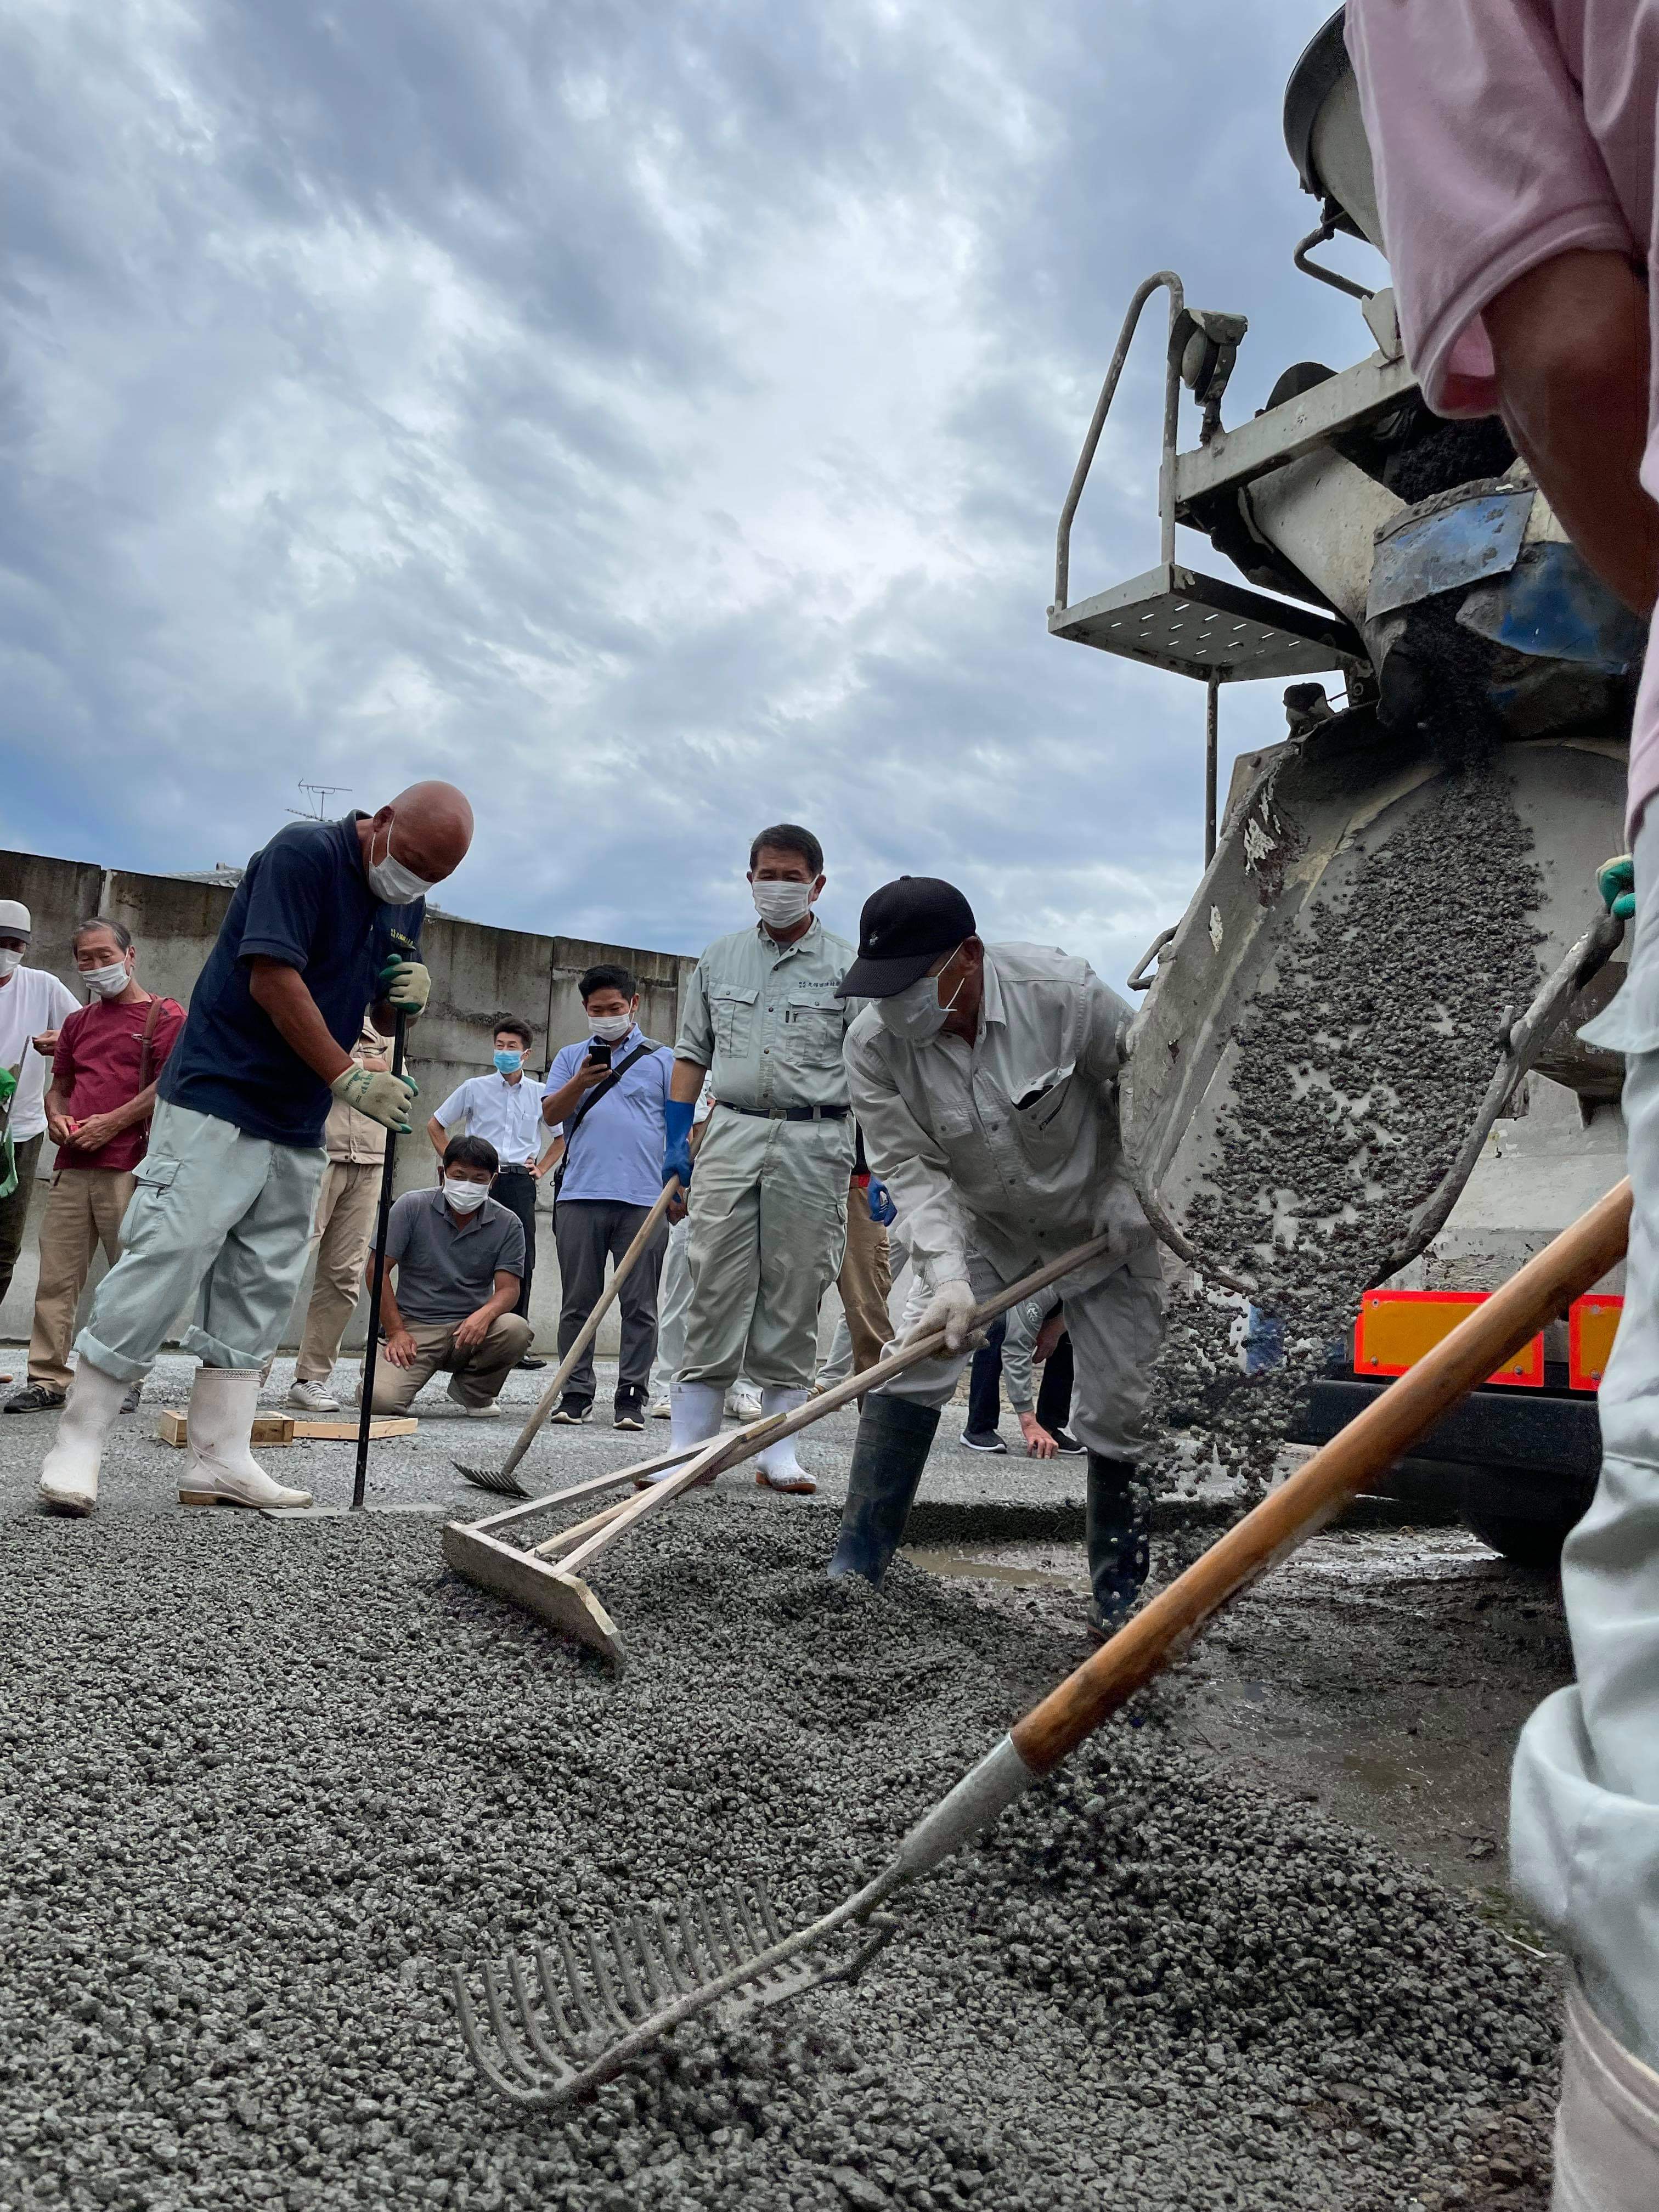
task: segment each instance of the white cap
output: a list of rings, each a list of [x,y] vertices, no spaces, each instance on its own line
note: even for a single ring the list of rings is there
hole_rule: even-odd
[[[27,938],[32,935],[32,921],[28,908],[19,901],[0,898],[0,934],[21,935]]]

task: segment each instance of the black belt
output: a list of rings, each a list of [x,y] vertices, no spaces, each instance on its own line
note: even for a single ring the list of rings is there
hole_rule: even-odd
[[[727,1109],[750,1117],[793,1122],[823,1121],[837,1121],[847,1119],[851,1108],[844,1106],[800,1106],[769,1109],[738,1104],[720,1099],[715,1103]]]
[[[520,1164],[509,1164],[498,1166],[496,1172],[498,1177],[511,1175],[529,1175],[532,1172],[530,1168]]]

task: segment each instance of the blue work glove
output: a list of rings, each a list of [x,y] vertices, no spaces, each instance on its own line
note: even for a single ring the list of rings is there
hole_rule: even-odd
[[[690,1143],[695,1109],[692,1103],[668,1100],[665,1105],[665,1146],[661,1173],[664,1184],[678,1176],[683,1190],[688,1190],[692,1173]]]
[[[872,1221],[884,1226],[889,1226],[896,1220],[897,1210],[884,1183],[872,1173],[868,1178],[867,1198],[869,1214]]]
[[[1618,919],[1630,920],[1635,914],[1633,859],[1630,854],[1613,856],[1601,865],[1597,872],[1598,889],[1610,913]]]

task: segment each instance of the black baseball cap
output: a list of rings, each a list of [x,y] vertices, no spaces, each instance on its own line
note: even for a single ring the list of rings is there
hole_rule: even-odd
[[[957,888],[943,879],[903,876],[873,892],[861,909],[859,957],[837,988],[838,996],[883,999],[896,995],[923,976],[936,961],[976,932],[974,915],[965,897]]]

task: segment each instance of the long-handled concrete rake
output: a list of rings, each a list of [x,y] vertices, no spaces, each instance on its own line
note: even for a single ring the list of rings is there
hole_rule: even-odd
[[[831,1389],[787,1416],[776,1413],[699,1446],[623,1467],[469,1525],[451,1522],[442,1532],[446,1560],[468,1579],[533,1611],[551,1626],[585,1642],[620,1666],[625,1652],[615,1624],[581,1576],[581,1570],[605,1547],[644,1516],[836,1411],[891,1377],[945,1350],[944,1332],[934,1332],[892,1351],[876,1365]],[[1112,1239],[1104,1233],[1069,1251],[975,1309],[974,1326],[980,1328],[1018,1303],[1105,1255]],[[526,1552],[501,1540],[499,1531],[537,1514],[586,1500],[626,1484],[644,1487]]]
[[[784,1936],[765,1899],[680,1905],[672,1923],[659,1910],[613,1921],[603,1936],[586,1937],[581,1959],[562,1930],[534,1951],[533,1979],[516,1956],[481,1968],[485,2025],[466,1972],[453,1968],[453,1988],[465,2042],[484,2080],[517,2105],[560,2106],[608,2081],[679,2023],[729,1999],[735,2009],[761,2008],[836,1979],[854,1979],[898,1929],[884,1906],[902,1890],[977,1836],[1188,1646],[1215,1613],[1317,1530],[1370,1478],[1397,1462],[1438,1419],[1614,1266],[1626,1252],[1632,1192],[1624,1182],[1547,1248],[1048,1695],[903,1838],[894,1857],[871,1881],[811,1924]]]
[[[604,1318],[616,1301],[629,1274],[652,1243],[672,1201],[680,1194],[680,1183],[676,1176],[665,1184],[660,1196],[614,1268],[611,1280],[542,1394],[501,1467],[493,1469],[454,1461],[453,1464],[471,1482],[480,1488],[523,1499],[530,1497],[515,1470],[556,1403],[572,1371],[596,1336]]]

